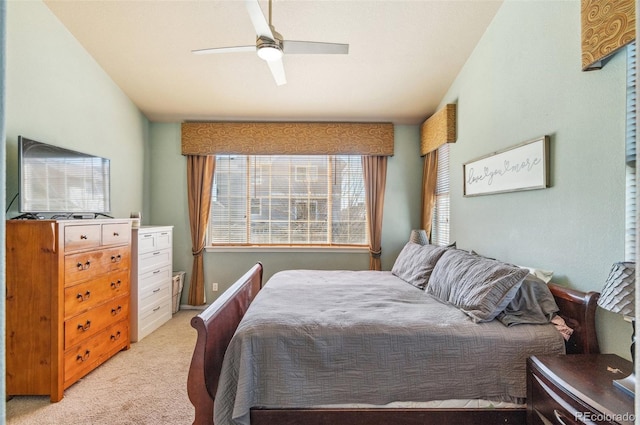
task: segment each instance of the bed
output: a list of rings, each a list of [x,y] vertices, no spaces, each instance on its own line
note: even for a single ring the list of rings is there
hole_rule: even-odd
[[[595,353],[599,351],[594,324],[597,292],[585,293],[548,283],[559,310],[558,314],[574,332],[566,342],[555,329],[533,325],[505,326],[493,320],[476,325],[468,316],[401,281],[392,272],[291,270],[275,274],[262,289],[263,264],[257,263],[203,312],[193,318],[191,323],[198,333],[188,377],[188,395],[195,408],[194,424],[214,424],[231,423],[230,416],[239,417],[239,423],[262,424],[438,424],[442,423],[473,424],[503,423],[524,424],[526,416],[524,370],[526,357],[533,354],[560,353]],[[462,408],[446,401],[457,398],[468,400],[489,398],[491,403]],[[480,354],[474,332],[480,327],[497,341],[481,344],[486,352]],[[359,302],[369,315],[350,322],[348,309]],[[416,339],[425,320],[436,323],[437,333]],[[441,400],[427,403],[393,403],[398,400],[416,401],[415,392],[428,395],[424,400]],[[509,371],[503,355],[518,358],[519,371]],[[367,374],[349,374],[362,363],[368,363]],[[357,281],[365,283],[349,294],[341,291],[343,287],[358,285]],[[339,333],[340,327],[355,329],[347,338]],[[395,303],[403,305],[402,317],[389,305]],[[478,390],[464,384],[472,381],[485,383]],[[531,338],[541,343],[530,349],[524,348]],[[289,321],[296,315],[307,317],[303,323]],[[412,364],[428,366],[407,369],[406,357]],[[309,362],[320,367],[310,373],[307,366]],[[466,335],[452,339],[450,332]],[[457,328],[455,323],[466,320],[467,324]],[[358,352],[357,356],[340,354],[344,352]],[[382,354],[374,347],[387,347]],[[259,293],[258,302],[248,309]],[[401,356],[405,363],[394,363]],[[450,355],[460,357],[451,362]],[[277,354],[284,344],[285,351]]]

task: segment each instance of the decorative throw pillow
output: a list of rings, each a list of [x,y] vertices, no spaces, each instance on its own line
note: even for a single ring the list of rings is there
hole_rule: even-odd
[[[545,281],[529,273],[520,286],[513,299],[507,306],[504,311],[497,316],[497,319],[507,326],[511,326],[519,324],[545,324],[550,322],[559,309],[551,292]]]
[[[446,250],[446,248],[432,245],[420,245],[409,241],[404,247],[398,256],[392,269],[391,273],[417,288],[424,289],[427,285],[430,276],[438,260]]]
[[[429,280],[427,292],[444,301],[451,303],[467,314],[476,322],[492,321],[511,302],[523,280],[529,274],[527,270],[495,260],[475,255],[463,250],[451,249],[445,252],[436,264]]]

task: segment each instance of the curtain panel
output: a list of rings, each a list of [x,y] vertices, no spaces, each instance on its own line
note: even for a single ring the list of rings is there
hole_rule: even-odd
[[[194,306],[203,305],[206,301],[205,296],[203,255],[206,233],[210,212],[212,186],[215,169],[215,156],[205,156],[187,155],[187,181],[188,203],[192,247],[193,263],[188,298],[188,303]]]
[[[438,150],[434,150],[424,155],[423,170],[423,177],[422,184],[423,190],[422,197],[421,228],[426,231],[428,240],[431,241],[432,224],[433,214],[436,197],[436,190],[438,163]]]
[[[369,234],[370,270],[381,270],[381,248],[382,226],[383,212],[387,167],[387,156],[363,156],[362,160],[364,179],[367,217],[369,224]]]
[[[361,155],[392,156],[394,151],[394,128],[392,123],[315,123],[293,122],[188,122],[182,124],[182,155],[206,155],[229,154],[260,155]]]

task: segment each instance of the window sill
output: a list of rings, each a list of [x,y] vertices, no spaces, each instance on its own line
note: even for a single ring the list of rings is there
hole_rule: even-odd
[[[312,246],[251,246],[209,246],[205,247],[205,251],[210,252],[265,252],[280,253],[278,252],[289,253],[293,252],[302,253],[316,253],[320,252],[329,253],[340,253],[363,254],[368,254],[369,252],[368,248],[364,247],[356,247]]]

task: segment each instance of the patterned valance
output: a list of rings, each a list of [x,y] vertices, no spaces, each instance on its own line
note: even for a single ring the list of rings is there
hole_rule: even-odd
[[[420,155],[424,155],[436,149],[444,143],[454,143],[457,137],[456,130],[456,104],[447,104],[446,106],[427,119],[421,126],[421,140]]]
[[[588,70],[601,68],[600,61],[606,58],[635,39],[635,0],[582,0],[581,11],[582,41],[582,70]]]
[[[341,123],[265,122],[190,122],[182,124],[182,155],[240,154],[253,155],[319,155],[342,154],[384,156],[392,156],[394,151],[394,128],[392,123]]]

